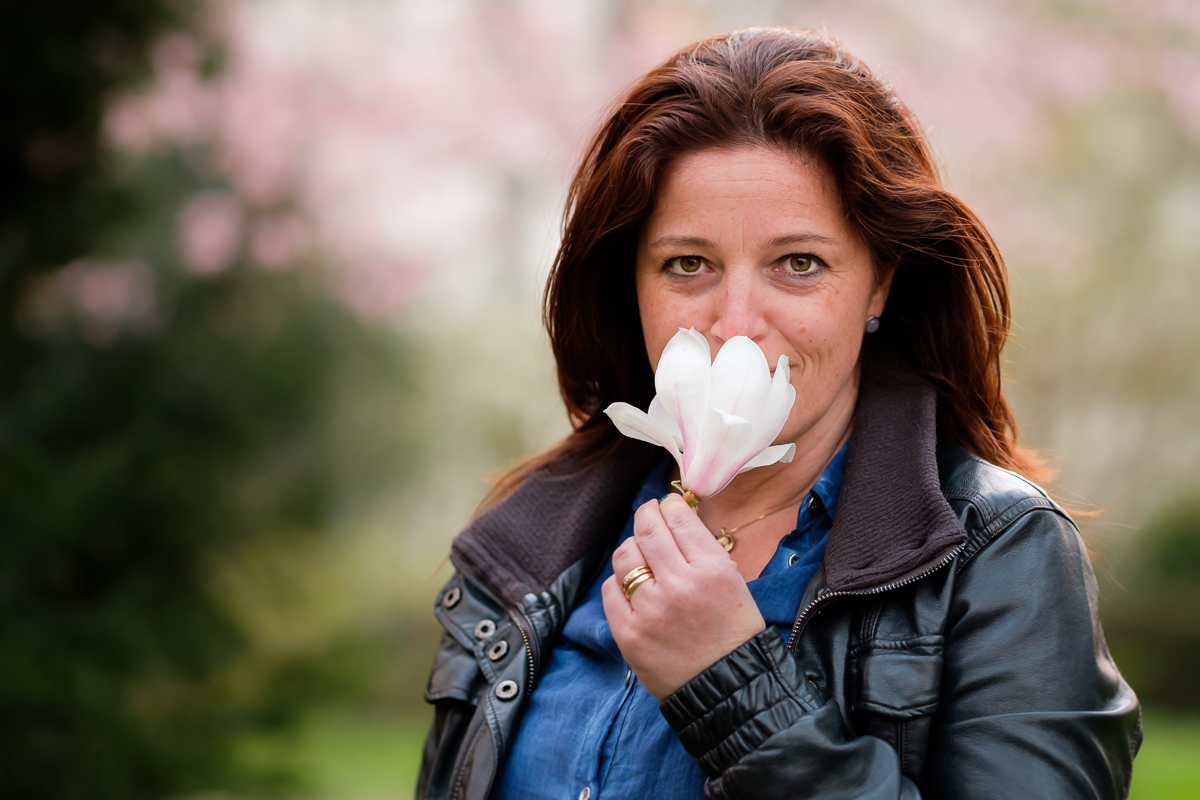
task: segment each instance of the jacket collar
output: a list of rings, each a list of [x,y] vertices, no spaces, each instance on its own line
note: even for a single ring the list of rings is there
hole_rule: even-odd
[[[965,530],[940,491],[936,457],[936,395],[929,383],[897,373],[872,370],[865,374],[855,415],[839,507],[826,552],[824,570],[828,587],[834,591],[859,591],[887,586],[918,576],[947,557],[966,537]],[[661,450],[650,445],[626,439],[612,457],[588,468],[567,460],[534,473],[514,494],[476,518],[453,542],[450,558],[463,573],[515,608],[527,594],[543,591],[582,557],[603,558],[625,522],[630,504]]]
[[[478,517],[453,541],[450,558],[459,569],[498,598],[515,607],[523,601],[526,594],[544,591],[568,568],[586,555],[602,558],[615,541],[628,516],[630,505],[653,464],[661,457],[661,449],[645,443],[626,439],[612,456],[590,468],[568,459],[534,473],[516,492]]]
[[[859,396],[839,504],[825,556],[825,580],[832,591],[859,591],[886,586],[916,577],[945,558],[968,537],[963,526],[941,492],[937,461],[936,393],[929,383],[901,372],[876,368],[865,374]]]

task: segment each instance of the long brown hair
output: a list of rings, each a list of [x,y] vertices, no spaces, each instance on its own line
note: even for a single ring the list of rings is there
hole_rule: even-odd
[[[570,186],[562,241],[545,292],[543,314],[557,364],[559,385],[574,431],[552,449],[529,460],[501,480],[491,500],[515,488],[533,469],[571,456],[587,463],[601,459],[619,444],[620,436],[601,410],[619,400],[645,409],[654,395],[653,376],[644,345],[634,285],[634,253],[641,228],[651,214],[664,170],[680,155],[708,147],[769,146],[822,163],[830,171],[847,214],[872,253],[877,269],[896,268],[880,331],[867,338],[863,358],[898,359],[937,388],[939,436],[995,464],[1035,477],[1044,472],[1036,456],[1018,446],[1015,418],[1001,391],[1000,354],[1011,326],[1006,267],[994,241],[975,213],[942,185],[919,123],[893,91],[835,40],[817,31],[773,27],[738,30],[685,48],[637,82],[595,135]]]

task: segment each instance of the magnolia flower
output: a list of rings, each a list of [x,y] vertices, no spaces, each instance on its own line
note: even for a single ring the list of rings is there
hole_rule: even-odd
[[[681,488],[697,497],[708,497],[722,490],[736,475],[750,469],[793,460],[795,444],[772,445],[786,421],[796,396],[791,383],[787,356],[780,356],[772,379],[764,352],[750,339],[740,335],[727,340],[713,361],[707,339],[693,329],[680,328],[664,348],[655,377],[656,394],[646,413],[624,402],[612,403],[605,411],[623,435],[665,447],[679,464]]]

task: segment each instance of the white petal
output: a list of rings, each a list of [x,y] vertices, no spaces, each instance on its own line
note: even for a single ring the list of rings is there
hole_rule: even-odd
[[[692,490],[697,496],[706,497],[717,493],[735,477],[743,464],[756,453],[749,450],[754,434],[754,428],[748,421],[719,409],[713,408],[706,414],[702,431],[700,447],[681,471],[681,480],[685,488]]]
[[[765,355],[757,344],[746,336],[735,336],[724,343],[713,361],[709,401],[710,405],[753,422],[759,416],[771,386],[771,375]]]
[[[781,354],[768,393],[760,413],[753,421],[755,430],[754,437],[754,448],[765,448],[775,441],[787,420],[796,398],[795,388],[790,384],[790,369],[787,357]]]
[[[663,350],[655,376],[657,398],[667,413],[675,419],[680,430],[682,443],[681,451],[688,459],[699,444],[702,423],[709,406],[708,397],[710,388],[711,356],[707,340],[693,329],[680,328]]]
[[[796,398],[787,358],[781,355],[773,378],[762,350],[748,337],[735,337],[725,342],[714,361],[706,338],[692,329],[680,329],[664,348],[655,377],[657,393],[646,413],[625,403],[614,403],[605,411],[624,435],[665,447],[680,466],[682,484],[703,498],[722,490],[740,471],[792,460],[796,448],[793,444],[771,446],[786,422]]]
[[[625,436],[661,446],[667,449],[679,464],[682,460],[680,452],[671,433],[644,412],[629,404],[622,402],[616,402],[607,407],[604,412],[612,420],[619,431]]]
[[[682,437],[679,425],[674,418],[666,410],[657,395],[652,400],[648,409],[648,416],[653,420],[663,426],[673,437],[678,447],[682,450]]]
[[[739,474],[754,468],[780,463],[789,463],[793,460],[796,448],[794,442],[783,445],[776,445],[768,447],[739,470]]]

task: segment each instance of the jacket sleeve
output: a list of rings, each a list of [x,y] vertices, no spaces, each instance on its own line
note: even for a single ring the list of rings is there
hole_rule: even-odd
[[[1141,738],[1138,702],[1108,656],[1099,623],[1096,583],[1074,524],[1056,511],[1041,508],[1023,515],[986,543],[961,554],[948,618],[939,710],[934,719],[920,788],[902,774],[898,755],[884,740],[847,731],[838,703],[820,696],[775,629],[767,630],[703,672],[663,702],[661,711],[708,776],[706,795],[711,798],[955,798],[1124,798],[1128,792],[1133,757]]]

